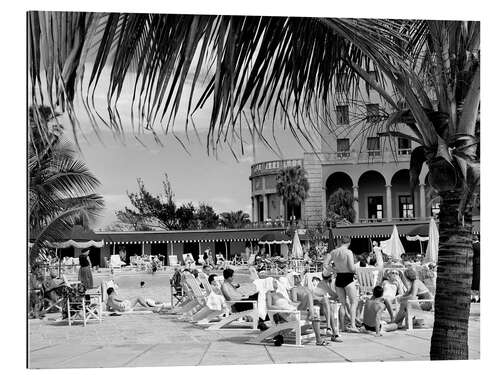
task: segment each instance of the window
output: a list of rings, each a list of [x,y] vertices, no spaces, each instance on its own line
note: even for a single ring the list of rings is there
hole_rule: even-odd
[[[337,139],[337,157],[340,158],[349,158],[350,156],[350,142],[349,138],[345,138],[341,139]]]
[[[403,138],[398,138],[398,155],[410,155],[411,153],[411,142],[409,139]]]
[[[381,196],[376,196],[372,197],[368,197],[368,218],[372,221],[381,221],[383,217],[383,197]]]
[[[377,122],[379,119],[379,104],[367,104],[366,107],[367,116],[366,117],[368,122]]]
[[[409,195],[402,195],[404,196],[399,196],[399,217],[403,219],[413,219],[414,217],[414,206],[412,197]]]
[[[431,208],[431,215],[436,218],[438,215],[440,211],[440,202],[433,202]]]
[[[375,156],[380,156],[380,141],[379,137],[368,137],[367,140],[367,145],[368,155],[372,157]]]
[[[349,109],[348,105],[340,105],[336,107],[337,123],[339,125],[348,125],[349,123]]]
[[[348,87],[347,76],[344,74],[338,74],[336,78],[336,92],[346,92]]]

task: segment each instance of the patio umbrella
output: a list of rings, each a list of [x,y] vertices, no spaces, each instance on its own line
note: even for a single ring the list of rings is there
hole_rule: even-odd
[[[435,263],[437,262],[439,245],[439,233],[436,222],[432,217],[429,224],[429,239],[426,251],[425,260],[429,262]]]
[[[295,231],[292,248],[292,258],[302,258],[304,254],[303,251],[299,238],[298,233],[299,232]]]
[[[391,236],[388,240],[379,242],[383,252],[395,259],[401,259],[401,254],[406,253],[399,237],[398,231],[396,226],[394,224],[393,231]]]

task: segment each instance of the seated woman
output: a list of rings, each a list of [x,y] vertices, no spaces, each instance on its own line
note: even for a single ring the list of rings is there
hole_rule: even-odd
[[[394,321],[399,325],[402,323],[406,316],[408,305],[408,300],[431,300],[434,298],[427,287],[425,286],[423,282],[418,279],[415,270],[411,269],[406,269],[404,272],[405,277],[407,278],[410,283],[408,290],[404,295],[399,298],[400,308]],[[419,304],[421,309],[429,312],[432,308],[433,304],[432,302],[421,302]]]
[[[385,272],[384,279],[381,285],[383,289],[383,297],[387,299],[391,302],[395,302],[397,296],[403,295],[403,286],[399,279],[399,272],[394,269],[390,269]]]
[[[151,300],[147,300],[141,297],[136,297],[129,300],[125,299],[119,299],[113,287],[107,288],[107,293],[108,297],[106,303],[107,309],[111,311],[122,312],[127,312],[132,311],[137,304],[148,309],[153,309],[154,312],[159,312],[165,305],[164,303]]]
[[[65,286],[64,280],[58,278],[57,274],[54,270],[50,270],[50,279],[43,281],[42,285],[44,293],[44,297],[52,301],[52,302],[56,302],[62,296],[61,287]]]
[[[217,318],[218,315],[229,315],[230,312],[225,299],[220,290],[218,283],[216,279],[217,275],[213,274],[208,276],[208,281],[211,287],[211,291],[207,298],[206,305],[192,317],[192,320],[201,323],[207,323],[213,319],[209,319],[210,316]]]

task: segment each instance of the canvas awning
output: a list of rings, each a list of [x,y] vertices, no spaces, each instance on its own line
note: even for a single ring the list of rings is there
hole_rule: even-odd
[[[262,236],[258,243],[263,245],[280,244],[288,244],[292,243],[292,238],[286,234],[277,232],[273,233],[269,233]]]
[[[390,237],[392,233],[394,223],[367,223],[365,224],[354,224],[347,226],[340,226],[332,229],[332,235],[335,239],[344,236],[354,238],[371,238]],[[396,223],[398,230],[399,236],[414,236],[419,235],[422,237],[427,237],[429,229],[429,222],[421,220],[420,221],[400,222]],[[472,230],[474,234],[479,234],[480,228],[480,223],[479,218],[473,218],[473,228]],[[325,232],[323,238],[328,239],[328,232]]]
[[[85,230],[82,226],[76,225],[68,231],[62,235],[62,240],[55,242],[48,242],[44,243],[49,247],[58,249],[72,247],[82,249],[91,247],[95,247],[100,248],[104,246],[104,242],[103,237],[91,230]],[[30,238],[29,247],[31,247],[36,238],[36,234],[31,234]]]
[[[148,244],[175,243],[208,242],[222,242],[259,241],[266,233],[282,232],[283,229],[263,229],[226,229],[222,230],[218,229],[208,230],[165,231],[122,232],[97,232],[103,236],[103,238],[106,244],[139,244],[144,243]]]

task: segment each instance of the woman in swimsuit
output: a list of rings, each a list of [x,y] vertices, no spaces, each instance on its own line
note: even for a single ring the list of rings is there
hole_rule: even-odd
[[[403,288],[401,284],[398,279],[399,273],[396,269],[389,269],[385,274],[384,280],[382,283],[383,293],[383,297],[387,299],[391,302],[395,302],[396,297],[403,294]]]
[[[350,317],[351,325],[348,331],[353,332],[359,332],[355,324],[355,320],[358,301],[358,297],[356,287],[354,281],[355,270],[354,261],[354,257],[352,251],[348,249],[350,244],[350,238],[346,237],[341,237],[341,246],[328,253],[324,260],[324,268],[327,269],[330,267],[330,263],[333,262],[337,273],[335,281],[335,289],[342,305],[341,308],[345,311],[345,315]],[[342,320],[340,323],[341,330],[344,330],[344,323]],[[348,311],[347,312],[347,300],[348,302]]]
[[[397,314],[395,321],[399,326],[402,322],[406,316],[408,301],[413,300],[433,300],[433,296],[425,285],[422,281],[418,279],[415,270],[411,269],[406,269],[404,272],[405,277],[409,280],[411,284],[408,289],[408,290],[399,300],[400,304],[400,308]],[[427,311],[432,311],[433,303],[429,301],[419,303],[421,309]]]

